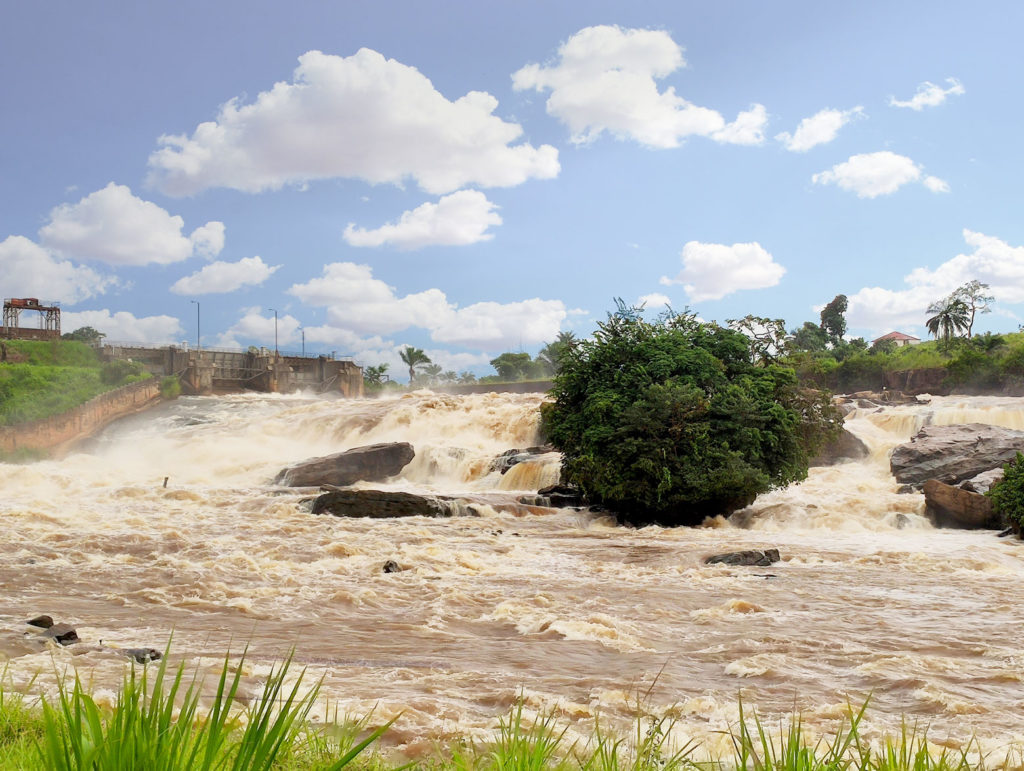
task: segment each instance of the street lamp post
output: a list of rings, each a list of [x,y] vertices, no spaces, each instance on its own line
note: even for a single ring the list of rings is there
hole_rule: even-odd
[[[299,329],[301,333],[302,337],[302,355],[304,358],[305,354],[305,331],[303,327],[300,327]]]
[[[278,346],[278,312],[274,309],[268,309],[268,310],[274,313],[275,323],[275,359],[279,357]]]
[[[200,320],[200,302],[195,300],[190,300],[190,303],[196,304],[197,308],[197,351],[201,353],[201,349]]]

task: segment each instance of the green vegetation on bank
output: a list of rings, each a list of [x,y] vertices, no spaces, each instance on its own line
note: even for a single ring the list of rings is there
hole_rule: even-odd
[[[3,342],[0,351],[0,425],[12,425],[47,418],[78,406],[106,391],[150,377],[140,364],[126,361],[100,362],[93,347],[75,340],[29,341],[12,340]]]
[[[752,502],[758,494],[806,478],[810,458],[825,441],[839,431],[842,420],[826,393],[800,388],[793,370],[751,355],[751,339],[741,332],[698,321],[692,313],[667,313],[652,323],[620,301],[618,311],[610,314],[590,339],[574,342],[565,352],[551,392],[552,401],[542,406],[542,432],[563,455],[563,478],[595,503],[602,503],[632,519],[672,525],[698,524],[704,517],[730,513]]]
[[[181,668],[168,669],[165,656],[160,665],[132,666],[112,707],[100,706],[77,679],[63,684],[56,700],[38,708],[28,707],[22,694],[0,687],[0,771],[192,771],[196,769],[323,771],[347,768],[374,771],[415,768],[436,771],[708,771],[735,769],[747,771],[962,771],[1019,767],[1020,748],[1004,749],[1001,755],[986,755],[975,740],[956,750],[929,742],[927,734],[903,723],[900,733],[869,742],[860,728],[868,705],[849,709],[834,730],[812,739],[798,713],[771,725],[740,704],[739,721],[726,731],[724,755],[692,740],[679,744],[679,724],[670,712],[658,717],[638,703],[632,729],[618,734],[597,720],[581,739],[569,740],[569,727],[549,712],[528,719],[521,699],[514,705],[490,740],[458,740],[438,747],[430,756],[410,761],[386,753],[373,743],[386,737],[390,722],[371,729],[367,721],[322,725],[309,721],[319,686],[305,687],[303,673],[293,677],[288,661],[274,668],[257,697],[238,700],[242,665],[225,658],[212,699],[198,698],[202,683]]]

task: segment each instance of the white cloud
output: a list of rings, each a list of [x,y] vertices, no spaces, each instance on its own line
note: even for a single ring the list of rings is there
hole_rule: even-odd
[[[738,290],[766,288],[777,285],[785,272],[785,268],[775,262],[773,256],[758,243],[738,243],[730,246],[693,241],[686,243],[681,253],[684,269],[674,278],[662,277],[659,282],[665,285],[682,284],[693,302],[719,299]]]
[[[294,317],[289,314],[278,314],[276,321],[273,313],[264,316],[265,311],[259,307],[253,307],[244,310],[242,318],[218,337],[215,343],[218,347],[242,347],[236,340],[240,337],[246,340],[255,340],[270,348],[275,344],[275,331],[279,349],[283,344],[296,342],[301,337],[298,333],[301,323]]]
[[[828,108],[822,110],[810,117],[802,119],[794,133],[782,132],[776,135],[775,139],[783,143],[787,150],[795,152],[804,152],[818,145],[830,142],[835,139],[840,129],[852,119],[863,115],[863,109],[860,105],[846,111]]]
[[[108,342],[132,342],[165,343],[180,341],[185,333],[178,319],[167,315],[150,316],[140,318],[131,313],[123,311],[112,313],[107,309],[99,310],[71,312],[66,311],[62,313],[62,328],[66,331],[71,331],[88,325],[105,334]]]
[[[50,220],[39,232],[41,243],[58,254],[119,265],[169,264],[187,259],[197,252],[213,257],[223,246],[224,228],[221,222],[209,222],[188,236],[183,235],[184,220],[179,216],[173,216],[157,205],[134,196],[128,187],[111,182],[104,188],[87,195],[75,204],[62,204],[51,211]]]
[[[1024,247],[1014,247],[998,238],[965,229],[963,234],[966,244],[974,250],[968,254],[960,254],[948,260],[935,269],[917,268],[903,278],[907,287],[898,291],[877,287],[867,287],[850,296],[847,317],[850,326],[870,329],[882,333],[901,327],[923,326],[927,308],[931,303],[941,299],[963,284],[975,279],[988,284],[997,302],[1014,303],[1024,302]]]
[[[946,193],[950,192],[950,186],[946,181],[934,176],[926,176],[922,183],[932,192],[937,193]]]
[[[813,175],[812,181],[817,184],[837,184],[840,188],[856,193],[859,198],[872,198],[893,193],[904,185],[921,179],[922,168],[910,158],[887,151],[855,155],[828,170]],[[924,179],[923,184],[933,192],[948,192],[949,185],[939,178],[930,176]]]
[[[965,89],[956,78],[947,78],[946,82],[951,86],[946,89],[933,83],[926,81],[920,84],[914,96],[910,100],[901,101],[891,96],[889,102],[890,106],[909,108],[916,111],[921,111],[925,107],[931,107],[941,105],[951,95],[961,95],[965,93]]]
[[[253,286],[261,284],[281,266],[270,266],[264,263],[258,255],[250,258],[245,258],[233,263],[219,261],[208,264],[197,272],[180,279],[170,287],[170,291],[182,295],[195,295],[232,292],[244,286]]]
[[[294,285],[287,291],[309,306],[327,308],[328,326],[346,330],[357,335],[388,334],[413,327],[428,329],[433,340],[489,350],[505,350],[520,345],[532,345],[555,339],[563,321],[571,314],[561,301],[536,298],[512,303],[478,302],[462,308],[450,302],[442,291],[435,288],[402,296],[396,294],[394,288],[373,277],[370,266],[344,262],[324,266],[323,275],[303,284]]]
[[[220,253],[224,246],[225,240],[225,227],[222,222],[211,221],[193,231],[189,238],[193,245],[195,254],[211,259]]]
[[[522,127],[493,115],[498,101],[488,93],[473,91],[451,102],[419,71],[364,47],[348,58],[310,51],[301,56],[292,82],[279,82],[245,106],[235,98],[222,106],[216,120],[200,124],[190,136],[162,136],[159,149],[150,155],[150,183],[171,195],[188,195],[210,187],[227,187],[250,192],[279,188],[286,184],[338,177],[363,179],[371,183],[401,183],[410,178],[426,191],[440,195],[472,184],[488,187],[514,186],[532,178],[554,178],[560,171],[555,147],[514,144],[522,135]]]
[[[714,140],[724,144],[759,145],[764,142],[764,128],[768,122],[767,111],[764,105],[754,103],[750,110],[739,113],[736,119],[711,135]]]
[[[385,225],[373,230],[358,228],[351,222],[346,228],[343,236],[349,244],[355,246],[378,246],[390,244],[406,251],[432,245],[466,245],[493,239],[493,234],[487,232],[488,227],[500,225],[502,220],[495,210],[496,206],[480,191],[464,190],[442,197],[437,204],[425,203],[413,210],[404,212],[398,223]]]
[[[649,310],[658,310],[663,306],[671,306],[671,300],[667,295],[660,293],[651,293],[639,297],[636,302],[637,305],[643,305]]]
[[[676,94],[672,86],[659,93],[656,81],[685,66],[682,48],[665,31],[621,28],[617,26],[594,26],[581,29],[559,47],[557,63],[547,66],[530,63],[512,75],[515,90],[551,91],[546,103],[547,112],[569,128],[573,143],[590,143],[606,131],[620,138],[629,138],[653,148],[675,148],[689,135],[707,136],[722,142],[753,144],[763,141],[762,131],[767,115],[762,105],[756,105],[728,125],[719,112],[692,104]]]
[[[72,304],[103,293],[111,286],[117,283],[115,278],[101,275],[89,267],[79,266],[55,256],[31,240],[22,236],[10,236],[0,243],[0,274],[5,295],[19,297],[35,297],[45,301],[55,301]]]

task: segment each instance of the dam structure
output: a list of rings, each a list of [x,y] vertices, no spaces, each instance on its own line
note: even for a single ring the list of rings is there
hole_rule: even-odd
[[[337,357],[333,355],[288,353],[253,347],[247,350],[211,348],[198,349],[181,346],[158,346],[135,343],[110,342],[98,347],[100,358],[105,361],[122,359],[139,362],[155,376],[177,375],[185,393],[193,395],[233,392],[248,390],[270,393],[289,393],[304,390],[322,393],[339,393],[348,398],[360,398],[364,395],[362,368],[349,357]]]

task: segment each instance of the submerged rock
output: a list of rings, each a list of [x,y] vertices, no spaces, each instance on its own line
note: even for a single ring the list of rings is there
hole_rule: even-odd
[[[338,490],[325,493],[315,499],[311,510],[313,514],[330,514],[340,517],[365,518],[396,518],[416,516],[439,517],[448,517],[460,515],[477,515],[473,506],[457,499],[439,496],[428,496],[396,491],[362,490]]]
[[[403,568],[394,560],[388,560],[383,564],[382,572],[386,574],[402,572]]]
[[[809,463],[810,467],[830,466],[845,460],[857,460],[868,456],[870,450],[865,443],[853,434],[844,428],[837,438],[825,445]]]
[[[495,458],[490,465],[490,471],[498,471],[503,475],[511,468],[516,465],[523,462],[536,459],[538,456],[554,452],[554,448],[549,445],[544,445],[518,449],[511,449],[504,452]]]
[[[358,481],[379,481],[396,475],[416,456],[413,446],[407,442],[375,444],[352,449],[341,453],[309,459],[286,468],[279,472],[274,480],[274,484],[294,487],[317,486],[328,484],[338,486],[351,485]]]
[[[899,446],[893,451],[890,461],[891,472],[899,483],[919,485],[932,478],[947,484],[955,484],[1001,466],[1015,457],[1017,451],[1024,451],[1024,432],[985,424],[972,423],[968,424],[941,426],[926,426],[908,443]]]
[[[153,648],[128,648],[124,649],[118,649],[118,653],[132,659],[138,663],[143,664],[161,659],[162,655],[159,651]]]
[[[965,490],[933,479],[925,482],[923,488],[927,510],[939,526],[947,526],[967,528],[996,528],[1001,526],[999,518],[993,511],[991,499],[983,495]]]
[[[774,548],[762,551],[752,550],[733,552],[710,556],[704,560],[704,564],[721,564],[741,566],[767,566],[773,564],[781,559],[779,550]]]

